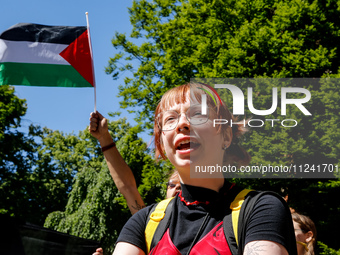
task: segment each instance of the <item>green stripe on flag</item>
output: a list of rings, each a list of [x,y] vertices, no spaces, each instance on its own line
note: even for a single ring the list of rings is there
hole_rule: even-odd
[[[72,87],[93,87],[90,83],[85,80],[72,66],[68,65],[39,64],[25,63],[18,63],[9,62],[5,63],[0,63],[0,85],[24,85],[31,86]]]

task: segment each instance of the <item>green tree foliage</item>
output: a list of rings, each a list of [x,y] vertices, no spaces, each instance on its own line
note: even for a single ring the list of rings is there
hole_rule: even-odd
[[[328,247],[328,246],[321,242],[318,242],[318,247],[321,247],[319,248],[323,251],[318,254],[322,255],[340,255],[340,250],[337,251],[333,249]]]
[[[111,253],[120,230],[131,215],[128,209],[125,199],[118,191],[111,177],[105,161],[100,165],[92,165],[87,162],[83,162],[83,166],[79,168],[74,180],[65,211],[56,211],[48,215],[45,223],[45,227],[51,228],[59,231],[89,239],[100,240],[107,253]],[[159,163],[154,162],[145,143],[137,136],[141,131],[140,126],[131,127],[124,118],[113,122],[109,122],[109,129],[112,136],[116,142],[118,149],[125,160],[132,170],[136,178],[137,185],[146,203],[153,203],[156,197],[165,197],[164,190],[165,186],[163,182],[164,176],[169,168],[165,167],[161,167]]]
[[[126,35],[117,32],[112,41],[114,47],[119,51],[109,62],[106,72],[116,79],[125,71],[131,71],[134,78],[126,78],[124,86],[119,87],[122,107],[141,106],[141,114],[137,117],[153,119],[150,113],[154,110],[161,95],[170,88],[188,81],[194,77],[203,77],[207,78],[224,77],[242,78],[263,76],[272,77],[320,77],[326,72],[338,72],[340,60],[336,42],[340,40],[340,13],[339,4],[336,0],[324,1],[304,1],[298,0],[284,1],[278,0],[270,1],[264,0],[254,1],[188,0],[150,1],[134,1],[133,6],[129,9],[131,22],[133,26],[129,41]]]
[[[85,130],[77,135],[60,132],[36,126],[30,126],[28,134],[19,132],[20,122],[26,111],[25,100],[20,99],[15,96],[13,87],[5,86],[0,86],[1,113],[0,182],[0,213],[7,214],[31,223],[42,225],[48,215],[46,226],[67,233],[83,237],[102,241],[103,247],[108,251],[112,250],[113,245],[121,228],[130,215],[125,199],[117,190],[110,175],[98,142]],[[155,162],[146,144],[137,136],[142,130],[140,126],[131,127],[124,118],[115,122],[109,123],[110,131],[122,155],[133,171],[145,203],[150,204],[165,196],[165,188],[164,177],[170,170],[169,164]]]
[[[22,207],[27,212],[33,210],[29,202],[31,189],[33,180],[31,178],[31,164],[34,159],[34,154],[36,145],[31,135],[27,136],[23,133],[17,130],[21,125],[21,118],[25,115],[27,107],[25,99],[20,99],[14,95],[14,88],[9,86],[0,86],[0,172],[0,213],[12,215],[12,216],[23,217],[24,211],[23,213]]]
[[[42,128],[36,127],[36,141],[39,137],[39,144],[36,151],[36,158],[31,175],[31,179],[34,179],[36,183],[35,194],[30,202],[36,204],[36,209],[40,214],[39,221],[35,223],[43,224],[46,217],[49,213],[57,210],[61,210],[65,208],[67,201],[67,194],[71,191],[75,174],[87,164],[92,167],[98,167],[103,159],[103,155],[101,154],[96,142],[87,132],[79,132],[79,135],[71,134],[65,134],[59,131],[53,131],[46,128]]]
[[[97,144],[96,140],[91,137],[90,134],[82,132],[77,136],[73,134],[68,135],[58,131],[53,131],[46,128],[35,127],[31,125],[27,133],[19,132],[18,129],[20,126],[22,116],[26,113],[26,109],[25,100],[17,98],[14,94],[14,88],[7,86],[0,86],[0,117],[1,121],[0,140],[0,212],[6,214],[13,216],[31,223],[42,225],[45,219],[50,212],[64,209],[67,202],[67,194],[70,192],[75,174],[86,164],[95,167],[101,164],[103,157]]]

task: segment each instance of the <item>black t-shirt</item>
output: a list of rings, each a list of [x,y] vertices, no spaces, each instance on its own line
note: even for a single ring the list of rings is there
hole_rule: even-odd
[[[190,202],[197,201],[209,201],[209,205],[201,204],[188,206],[176,196],[169,229],[172,242],[182,254],[186,254],[201,226],[205,217],[208,213],[208,220],[206,226],[199,236],[198,241],[206,235],[218,224],[223,220],[224,216],[231,213],[230,204],[241,189],[226,182],[219,192],[213,190],[182,184],[182,196],[185,200]],[[287,250],[289,254],[296,254],[296,247],[290,212],[285,207],[279,199],[271,195],[263,195],[255,205],[254,209],[250,216],[246,230],[245,244],[252,241],[261,240],[269,240],[283,245]],[[148,206],[135,214],[130,218],[123,228],[118,238],[117,242],[128,242],[140,248],[146,253],[145,232],[144,234],[149,213],[153,206]]]

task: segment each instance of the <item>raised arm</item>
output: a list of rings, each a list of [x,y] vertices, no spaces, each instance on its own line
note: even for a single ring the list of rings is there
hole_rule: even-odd
[[[130,168],[126,163],[115,146],[108,146],[113,144],[113,140],[108,130],[107,119],[102,116],[99,112],[91,113],[90,118],[90,123],[89,130],[92,136],[96,138],[99,142],[102,148],[109,148],[103,151],[103,153],[105,158],[111,175],[119,191],[122,193],[126,200],[129,208],[132,214],[136,213],[139,210],[145,206],[144,202],[141,197],[140,193],[138,191],[135,179],[133,174]]]

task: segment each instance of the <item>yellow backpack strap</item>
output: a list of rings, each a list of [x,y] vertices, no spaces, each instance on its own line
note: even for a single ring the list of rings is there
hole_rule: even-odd
[[[168,205],[173,198],[172,196],[171,198],[165,199],[158,203],[154,211],[151,213],[150,218],[150,219],[147,224],[145,231],[145,237],[147,249],[147,253],[149,253],[152,240],[155,232],[160,222],[164,217],[165,215],[165,211]]]
[[[244,189],[235,197],[234,201],[230,204],[230,208],[232,211],[232,225],[236,242],[238,246],[238,221],[241,207],[247,194],[251,191],[253,190],[251,189]]]

